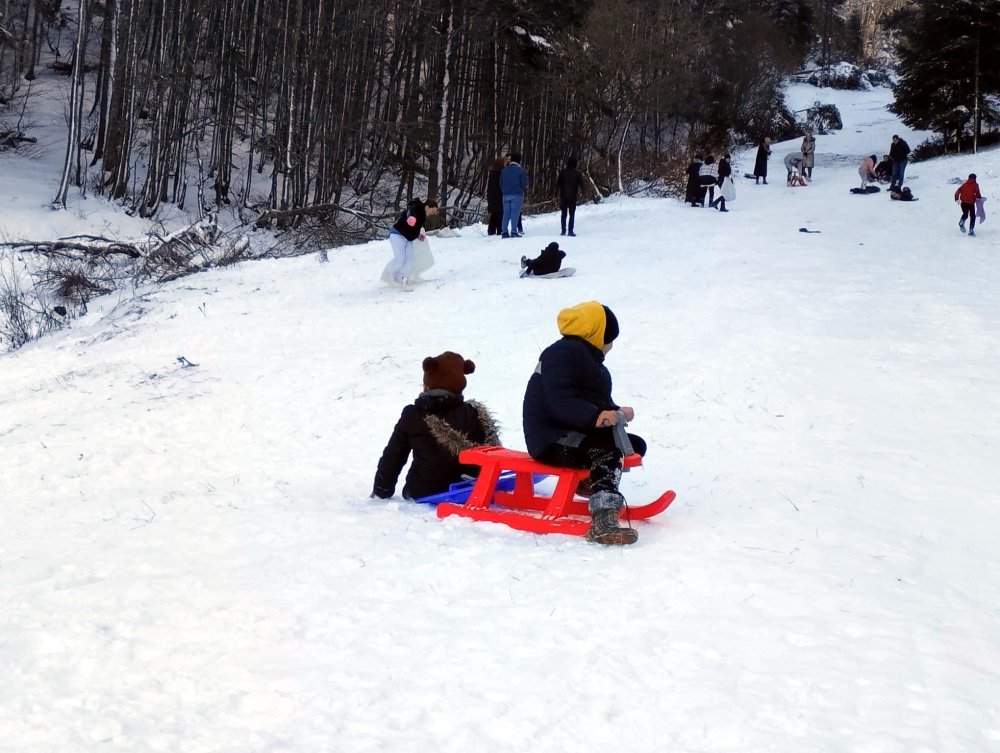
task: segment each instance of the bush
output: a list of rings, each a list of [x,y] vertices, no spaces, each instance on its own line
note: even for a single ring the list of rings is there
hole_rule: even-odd
[[[61,320],[43,299],[43,295],[34,284],[10,263],[7,267],[0,270],[0,342],[9,350],[15,350],[32,341],[38,339],[49,332],[59,328],[62,324]]]
[[[970,153],[972,146],[971,136],[963,138],[963,146],[969,147],[960,151],[955,148],[954,140],[950,139],[946,141],[941,137],[936,137],[923,142],[911,151],[910,161],[916,162],[956,153]],[[1000,145],[1000,131],[992,131],[981,134],[979,141],[979,148]]]
[[[824,135],[843,128],[842,118],[837,107],[832,104],[821,104],[817,101],[813,106],[807,109],[804,122],[805,130],[817,135]]]

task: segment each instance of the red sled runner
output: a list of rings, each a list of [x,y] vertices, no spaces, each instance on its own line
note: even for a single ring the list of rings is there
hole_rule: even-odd
[[[589,475],[588,470],[550,466],[534,460],[527,453],[494,446],[481,446],[460,452],[459,459],[463,464],[478,465],[481,469],[464,504],[453,501],[441,501],[437,506],[437,516],[442,518],[452,515],[505,524],[515,529],[538,533],[556,533],[583,536],[589,528],[590,520],[587,500],[573,498],[578,484]],[[665,510],[675,498],[675,492],[667,491],[654,501],[641,506],[631,506],[621,512],[623,521],[648,519]],[[537,495],[534,486],[534,475],[553,475],[558,479],[551,496]],[[635,453],[623,457],[622,467],[626,470],[641,464],[642,458]],[[513,483],[499,484],[502,473],[507,480],[513,474]]]

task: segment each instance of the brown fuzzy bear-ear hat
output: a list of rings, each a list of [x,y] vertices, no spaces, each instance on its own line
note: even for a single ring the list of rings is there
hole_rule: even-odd
[[[475,364],[470,360],[465,359],[458,353],[447,351],[437,356],[425,358],[422,365],[424,373],[424,386],[426,390],[437,389],[443,389],[458,394],[462,393],[467,384],[466,375],[475,372]]]

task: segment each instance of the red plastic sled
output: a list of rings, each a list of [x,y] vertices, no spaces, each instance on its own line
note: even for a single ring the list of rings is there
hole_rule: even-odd
[[[549,466],[532,459],[527,453],[494,446],[481,446],[460,452],[459,459],[464,464],[481,466],[481,470],[466,503],[441,502],[437,506],[438,518],[457,515],[478,520],[502,523],[516,529],[538,533],[558,533],[583,536],[589,528],[590,522],[587,500],[573,498],[578,485],[588,474],[588,470]],[[674,491],[667,491],[654,501],[641,506],[631,506],[622,512],[622,520],[642,520],[655,516],[667,508],[676,497]],[[550,497],[536,494],[532,474],[557,476],[556,486]],[[512,491],[496,490],[498,479],[503,471],[512,471],[516,474]],[[627,469],[641,465],[641,456],[633,454],[623,458],[622,468]]]

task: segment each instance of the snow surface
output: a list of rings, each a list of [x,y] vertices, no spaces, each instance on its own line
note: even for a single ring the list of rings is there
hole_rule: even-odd
[[[814,184],[786,189],[780,159],[799,142],[775,145],[768,187],[741,179],[728,215],[665,200],[616,198],[578,210],[578,238],[559,238],[556,214],[527,219],[524,240],[486,238],[483,225],[432,242],[437,264],[412,294],[387,288],[377,280],[390,251],[385,241],[331,251],[329,265],[311,257],[250,263],[99,301],[69,329],[0,359],[0,751],[35,752],[532,751],[927,753],[1000,751],[1000,494],[1000,396],[1000,267],[992,216],[974,240],[959,234],[949,178],[977,171],[985,196],[1000,187],[1000,152],[910,165],[913,204],[848,194],[861,155],[886,152],[892,132],[919,142],[884,111],[888,92],[843,93],[800,86],[790,90],[792,107],[833,100],[841,106],[845,131],[818,139]],[[569,536],[538,536],[455,518],[439,521],[426,506],[368,499],[376,462],[402,407],[418,393],[423,357],[454,349],[478,363],[466,395],[484,401],[502,421],[505,444],[521,449],[520,398],[540,350],[556,338],[555,317],[561,307],[596,298],[615,309],[623,332],[609,358],[618,400],[637,409],[631,429],[650,440],[645,467],[625,475],[622,491],[637,504],[673,487],[679,498],[627,548],[603,548]],[[128,225],[96,198],[57,215],[44,207],[56,184],[6,157],[0,225],[12,237],[67,223],[69,233]],[[547,282],[518,279],[518,260],[558,237],[577,275]],[[753,169],[749,153],[733,172]]]

